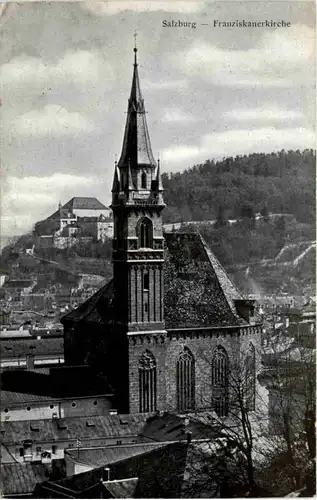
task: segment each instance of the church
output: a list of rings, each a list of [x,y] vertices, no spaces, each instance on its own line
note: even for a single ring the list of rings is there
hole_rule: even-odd
[[[251,372],[251,410],[256,404],[256,390],[261,332],[261,324],[255,302],[243,297],[215,256],[198,233],[163,233],[162,214],[165,206],[163,188],[160,176],[160,162],[154,159],[146,119],[146,112],[140,86],[136,48],[134,48],[133,75],[121,155],[114,167],[111,208],[113,213],[114,230],[113,241],[113,279],[80,306],[63,317],[65,362],[69,366],[87,365],[107,381],[115,395],[115,407],[119,413],[141,413],[164,411],[183,413],[211,409],[221,417],[229,413],[230,397],[229,373],[232,367],[246,360]]]

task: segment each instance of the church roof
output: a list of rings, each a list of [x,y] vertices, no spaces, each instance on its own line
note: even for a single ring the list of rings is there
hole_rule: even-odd
[[[167,328],[218,326],[233,325],[240,323],[236,310],[234,301],[243,299],[241,295],[218,260],[208,247],[199,233],[177,233],[165,233],[166,250],[165,255],[165,287],[164,291],[165,299],[165,319]]]
[[[135,57],[131,91],[128,106],[127,117],[122,150],[121,156],[118,165],[119,167],[126,166],[131,162],[131,167],[134,168],[138,165],[147,165],[156,166],[151,147],[146,118],[146,113],[140,87],[138,71],[138,66],[136,57],[137,49],[135,49]]]
[[[165,238],[165,266],[164,270],[165,282],[164,295],[165,305],[165,320],[167,329],[193,327],[206,327],[213,326],[218,327],[239,325],[242,321],[235,310],[235,300],[241,300],[242,296],[229,277],[215,256],[210,250],[201,236],[197,233],[166,233]],[[114,321],[112,304],[114,295],[113,280],[106,285],[76,309],[63,316],[62,321],[83,321],[98,324],[108,324]]]

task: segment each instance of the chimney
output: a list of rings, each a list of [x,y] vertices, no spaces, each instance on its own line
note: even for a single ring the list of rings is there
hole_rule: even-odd
[[[110,481],[110,469],[109,467],[106,467],[104,468],[103,481]]]
[[[186,433],[187,439],[187,444],[190,444],[192,439],[192,433],[193,432],[189,431]]]

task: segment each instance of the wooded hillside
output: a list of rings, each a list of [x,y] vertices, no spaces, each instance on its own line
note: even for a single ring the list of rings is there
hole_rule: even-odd
[[[186,170],[182,173],[166,174],[162,176],[167,207],[164,211],[164,222],[174,222],[183,221],[234,218],[249,214],[273,212],[293,214],[299,222],[313,222],[315,218],[315,151],[311,150],[281,151],[277,153],[263,154],[253,154],[227,158],[217,162],[210,160]]]

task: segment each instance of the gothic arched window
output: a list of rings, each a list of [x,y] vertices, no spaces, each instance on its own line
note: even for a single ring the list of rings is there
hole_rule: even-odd
[[[255,409],[255,401],[256,379],[256,362],[255,349],[254,345],[250,342],[245,360],[245,370],[246,402],[246,408],[251,411]]]
[[[139,409],[140,413],[156,411],[156,362],[154,357],[151,352],[145,351],[139,360]]]
[[[195,406],[195,363],[194,358],[192,354],[188,348],[184,348],[184,351],[180,355],[177,361],[177,369],[176,373],[177,383],[177,406],[179,411],[184,411],[193,410]]]
[[[151,248],[152,246],[153,234],[153,228],[152,223],[148,218],[144,218],[139,222],[138,229],[138,238],[139,248]]]
[[[212,362],[212,405],[214,410],[218,416],[224,416],[228,415],[229,397],[229,363],[228,356],[226,351],[222,346],[218,346],[213,355]]]
[[[141,176],[141,187],[144,189],[148,188],[147,187],[147,176],[145,172],[143,172]]]

